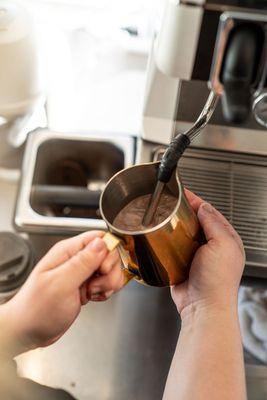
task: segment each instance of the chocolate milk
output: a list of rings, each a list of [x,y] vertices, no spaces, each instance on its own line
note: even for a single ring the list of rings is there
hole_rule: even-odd
[[[115,218],[113,222],[114,227],[121,230],[130,231],[141,231],[150,228],[154,227],[162,222],[171,214],[175,207],[177,202],[177,198],[170,194],[165,192],[162,195],[155,215],[153,219],[152,223],[149,227],[145,227],[142,225],[142,221],[149,202],[151,196],[150,194],[141,196],[133,200],[124,207],[118,214]]]

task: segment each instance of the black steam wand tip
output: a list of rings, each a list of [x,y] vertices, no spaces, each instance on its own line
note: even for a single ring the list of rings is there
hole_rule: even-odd
[[[190,145],[190,141],[189,137],[184,134],[178,134],[171,142],[164,154],[159,166],[157,179],[164,183],[168,183],[171,178],[173,172],[176,168],[179,160],[188,146]]]

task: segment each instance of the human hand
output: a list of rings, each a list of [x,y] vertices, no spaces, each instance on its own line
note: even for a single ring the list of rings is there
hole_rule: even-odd
[[[9,337],[10,348],[13,345],[13,353],[20,353],[37,347],[50,345],[60,338],[71,325],[79,314],[82,305],[86,304],[90,300],[101,301],[107,299],[113,292],[118,290],[122,287],[124,280],[120,267],[120,259],[116,250],[109,253],[102,238],[103,232],[91,231],[57,243],[37,265],[21,289],[12,300],[0,307],[0,319]]]
[[[182,284],[172,287],[172,297],[182,318],[189,312],[196,310],[198,308],[203,308],[215,305],[215,308],[236,304],[238,289],[245,262],[245,254],[243,244],[241,238],[224,216],[213,207],[186,189],[186,195],[190,204],[197,214],[200,224],[203,229],[207,242],[198,249],[192,262],[188,280]]]

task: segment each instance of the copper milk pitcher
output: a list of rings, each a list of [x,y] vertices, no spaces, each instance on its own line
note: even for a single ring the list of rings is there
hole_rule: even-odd
[[[187,200],[177,170],[173,174],[171,179],[167,186],[173,196],[177,198],[176,207],[166,220],[156,226],[140,231],[126,231],[118,229],[113,226],[114,219],[124,206],[137,197],[152,193],[156,182],[158,162],[133,166],[125,169],[113,176],[107,184],[100,198],[100,212],[107,225],[109,231],[104,238],[110,250],[117,247],[121,256],[126,282],[133,278],[148,285],[159,287],[169,286],[181,283],[187,279],[191,262],[195,252],[201,243],[201,230],[196,215]]]

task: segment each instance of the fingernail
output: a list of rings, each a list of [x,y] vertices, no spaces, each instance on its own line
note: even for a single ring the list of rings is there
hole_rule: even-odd
[[[101,289],[96,287],[94,287],[90,289],[90,294],[93,295],[99,295],[101,293]]]
[[[94,251],[96,252],[100,252],[104,250],[106,248],[106,244],[105,243],[102,239],[98,238],[96,238],[91,242],[89,243],[88,248],[89,248]]]
[[[207,213],[213,213],[213,207],[208,203],[203,203],[201,206],[202,210]]]

